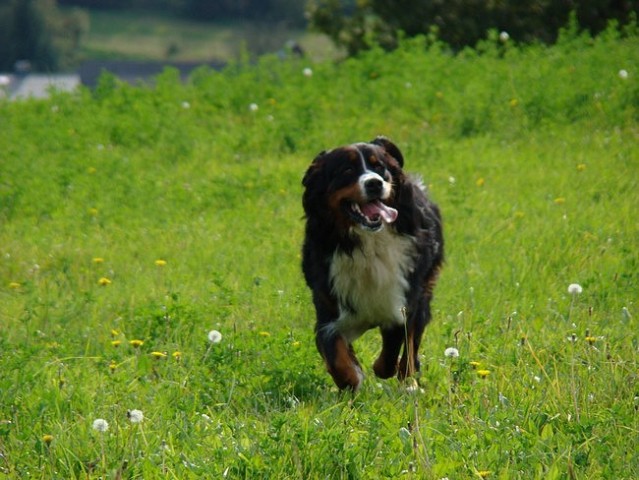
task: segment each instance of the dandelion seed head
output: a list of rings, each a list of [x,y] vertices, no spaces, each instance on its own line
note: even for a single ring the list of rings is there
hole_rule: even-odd
[[[144,420],[144,416],[142,411],[137,409],[132,409],[134,410],[128,410],[127,413],[127,417],[131,423],[140,423]]]
[[[451,347],[449,347],[445,349],[444,354],[446,357],[455,358],[459,357],[459,352],[457,348]]]
[[[222,339],[222,335],[219,331],[215,330],[212,330],[208,332],[208,339],[211,343],[215,344],[220,343]]]
[[[628,70],[622,69],[620,70],[619,70],[618,74],[621,79],[626,80],[629,76]]]
[[[249,106],[249,110],[252,112],[255,112],[259,110],[259,106],[255,103],[251,103]]]
[[[312,77],[313,73],[312,69],[308,67],[307,67],[303,69],[303,75],[306,77]]]
[[[93,429],[97,431],[102,433],[107,431],[109,429],[109,425],[107,421],[103,419],[99,418],[95,420],[94,419],[92,426]]]
[[[499,35],[499,40],[504,43],[508,41],[510,39],[510,35],[505,31],[501,31]]]
[[[568,293],[571,294],[575,295],[576,294],[580,294],[583,292],[583,288],[579,284],[575,283],[573,283],[568,286]]]

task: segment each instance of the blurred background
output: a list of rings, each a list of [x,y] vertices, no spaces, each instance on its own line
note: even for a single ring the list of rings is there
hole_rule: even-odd
[[[522,43],[535,42],[552,43],[557,37],[559,30],[569,24],[592,34],[602,31],[611,20],[623,25],[632,24],[639,11],[639,0],[311,0],[108,0],[0,0],[0,68],[4,83],[9,82],[9,75],[24,75],[28,73],[81,72],[83,83],[89,82],[104,67],[125,78],[127,69],[142,77],[154,72],[162,65],[172,64],[186,72],[194,65],[205,63],[216,68],[239,58],[252,58],[269,53],[285,56],[306,56],[313,60],[340,59],[376,45],[386,49],[393,49],[402,36],[428,35],[445,43],[453,51],[474,46],[490,33]]]

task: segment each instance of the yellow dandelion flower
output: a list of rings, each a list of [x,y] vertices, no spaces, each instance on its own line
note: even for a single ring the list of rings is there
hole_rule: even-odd
[[[582,163],[580,164],[578,164],[576,168],[578,172],[584,171],[586,168],[586,164]]]
[[[109,365],[109,369],[111,373],[114,373],[117,368],[117,363],[113,360],[112,360]]]
[[[292,346],[296,348],[300,347],[301,343],[300,341],[294,341],[292,344]]]
[[[52,442],[54,438],[53,435],[49,434],[45,434],[44,436],[43,434],[42,440],[46,445],[50,445]]]
[[[110,331],[112,337],[116,337],[119,336],[120,332],[116,329],[111,329],[111,333]]]
[[[265,337],[269,337],[272,335],[269,332],[265,331],[261,331],[257,334],[259,334],[259,336]]]
[[[17,282],[10,282],[9,284],[9,288],[14,289],[19,289],[21,286],[21,284]]]
[[[477,373],[479,377],[483,379],[487,377],[490,373],[490,371],[485,369],[480,369],[482,370],[477,370]]]
[[[492,472],[488,470],[479,470],[481,471],[477,471],[478,476],[482,478],[486,478],[490,476]]]
[[[129,343],[133,348],[138,348],[144,344],[144,340],[134,339],[132,340],[130,340]]]
[[[90,167],[87,169],[87,173],[91,174],[95,174],[97,171],[98,170],[94,167]]]
[[[176,351],[172,353],[172,357],[177,361],[179,361],[181,359],[182,355],[183,354],[179,351]]]
[[[592,336],[586,336],[585,338],[586,342],[587,342],[591,345],[593,345],[596,341],[596,337]]]
[[[478,178],[476,181],[476,185],[479,187],[481,187],[483,186],[485,182],[484,178]]]
[[[167,264],[166,260],[161,259],[157,259],[155,262],[155,264],[156,266],[163,267],[167,265]]]
[[[98,264],[104,263],[104,258],[100,257],[95,257],[92,259],[93,263]]]
[[[97,216],[98,214],[98,209],[96,208],[89,208],[88,211],[89,215],[93,216]]]
[[[560,205],[560,204],[564,204],[566,201],[567,200],[563,197],[558,197],[554,199],[554,203]]]
[[[152,351],[154,352],[151,352],[151,356],[158,360],[168,357],[166,352]]]
[[[113,340],[112,342],[111,340],[111,345],[114,347],[119,347],[121,343],[121,340]]]
[[[101,286],[107,286],[111,284],[112,282],[109,278],[105,277],[101,277],[98,281],[98,284]]]
[[[525,213],[521,211],[517,211],[514,213],[514,217],[518,219],[523,218],[525,215]]]
[[[436,98],[441,99],[445,96],[444,95],[441,91],[437,91],[435,94]]]
[[[509,104],[512,109],[513,108],[517,107],[519,103],[518,99],[514,98],[509,101]]]
[[[480,366],[480,362],[475,361],[471,361],[469,362],[470,366],[474,369],[476,369]]]

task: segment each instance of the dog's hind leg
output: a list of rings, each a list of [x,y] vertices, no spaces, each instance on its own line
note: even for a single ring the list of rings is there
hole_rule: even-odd
[[[403,379],[412,376],[420,370],[419,349],[423,333],[426,325],[430,319],[430,300],[425,298],[424,303],[416,312],[411,313],[407,322],[405,333],[403,354],[399,363],[398,378]]]
[[[404,325],[389,329],[380,329],[382,337],[382,349],[373,366],[374,371],[377,376],[384,379],[392,377],[397,373],[399,353],[404,340],[405,332]]]

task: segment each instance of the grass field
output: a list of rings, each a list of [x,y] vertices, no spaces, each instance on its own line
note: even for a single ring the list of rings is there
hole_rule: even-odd
[[[639,477],[639,340],[638,331],[639,239],[639,37],[610,31],[596,40],[566,34],[555,48],[490,43],[453,57],[439,46],[411,40],[391,55],[376,50],[339,64],[265,59],[257,66],[234,64],[221,73],[200,70],[183,86],[174,71],[166,71],[152,88],[130,87],[105,76],[96,91],[54,95],[49,101],[0,102],[0,470],[5,478],[223,478],[630,479]],[[424,337],[419,385],[376,380],[370,367],[380,345],[373,331],[355,343],[367,377],[357,395],[338,393],[324,369],[313,342],[314,312],[299,268],[302,235],[301,176],[318,150],[369,138],[385,133],[402,148],[408,170],[422,174],[444,214],[447,262],[434,296],[434,319]],[[456,347],[459,357],[445,357],[447,347]],[[570,284],[580,284],[581,293],[567,291]]]
[[[90,26],[88,33],[83,37],[78,55],[82,58],[88,58],[172,61],[227,61],[236,60],[244,50],[256,55],[281,51],[288,41],[294,40],[304,48],[308,55],[317,60],[322,60],[339,57],[339,52],[325,36],[308,32],[302,29],[292,29],[283,24],[242,21],[221,23],[191,21],[153,12],[89,10]]]

